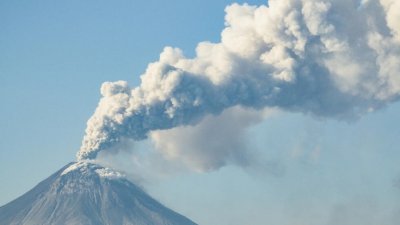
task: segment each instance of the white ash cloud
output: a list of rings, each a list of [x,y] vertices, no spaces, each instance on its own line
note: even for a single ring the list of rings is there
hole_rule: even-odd
[[[167,130],[159,130],[150,132],[150,136],[157,150],[168,160],[182,162],[190,169],[201,172],[214,170],[219,168],[228,164],[233,164],[245,167],[255,163],[254,156],[247,145],[246,137],[245,133],[249,127],[260,122],[266,117],[273,113],[273,110],[265,110],[261,111],[239,108],[241,107],[235,107],[226,110],[218,116],[206,116],[200,123],[193,126],[185,126],[177,127]]]
[[[234,159],[237,151],[223,149],[217,150],[219,145],[229,146],[229,143],[216,143],[211,149],[209,154],[199,151],[207,151],[200,147],[195,154],[183,152],[190,143],[184,143],[177,136],[184,136],[185,127],[193,126],[210,116],[216,116],[233,107],[247,108],[256,111],[271,107],[323,117],[344,120],[351,120],[383,107],[390,103],[399,99],[400,86],[400,3],[396,0],[269,0],[267,5],[255,6],[234,4],[226,8],[226,28],[221,32],[221,43],[202,42],[197,45],[195,58],[186,58],[181,50],[177,48],[166,47],[157,62],[151,63],[141,78],[140,86],[132,88],[124,81],[103,83],[101,90],[102,97],[94,114],[89,120],[81,148],[77,156],[79,160],[94,159],[100,151],[107,151],[124,139],[141,140],[146,139],[150,134],[157,147],[166,149],[167,154],[180,153],[179,157],[193,160],[186,155],[198,155],[200,167],[214,169]],[[208,138],[201,131],[198,139],[191,136],[193,142]],[[165,141],[172,139],[173,148],[166,146]],[[230,141],[223,137],[220,142]],[[196,129],[187,132],[197,133]],[[210,156],[218,155],[217,159]]]

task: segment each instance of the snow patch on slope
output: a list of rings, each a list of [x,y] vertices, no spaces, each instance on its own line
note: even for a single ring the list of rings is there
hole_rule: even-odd
[[[99,168],[101,169],[96,169],[95,172],[101,177],[111,179],[118,179],[125,178],[125,175],[119,172],[113,170],[109,168]]]
[[[110,168],[109,168],[94,164],[92,161],[81,161],[72,164],[65,169],[61,174],[61,176],[64,176],[72,172],[76,171],[82,173],[80,174],[92,175],[96,175],[100,177],[100,178],[115,179],[119,179],[126,178],[126,176],[125,175]]]

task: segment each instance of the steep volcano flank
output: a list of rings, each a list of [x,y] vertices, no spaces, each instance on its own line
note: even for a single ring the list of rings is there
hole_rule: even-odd
[[[110,169],[86,162],[78,162],[69,164],[42,182],[25,194],[4,206],[0,207],[0,225],[64,225],[195,225],[195,223],[181,215],[167,208],[149,196],[140,188],[128,180],[121,174]]]

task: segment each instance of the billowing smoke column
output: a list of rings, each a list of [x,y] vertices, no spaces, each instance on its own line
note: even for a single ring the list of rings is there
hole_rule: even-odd
[[[208,115],[218,115],[226,109],[236,106],[260,110],[266,107],[272,107],[324,117],[347,120],[378,109],[400,98],[400,0],[270,0],[267,4],[259,7],[234,4],[226,8],[226,28],[222,31],[220,43],[203,42],[198,44],[195,57],[191,59],[185,57],[180,49],[166,47],[160,56],[159,61],[150,64],[141,78],[141,85],[132,89],[123,81],[104,83],[101,88],[102,98],[94,114],[88,122],[85,136],[80,150],[77,156],[79,160],[94,159],[100,151],[106,151],[125,139],[144,140],[151,131],[168,129],[184,125],[194,125]]]

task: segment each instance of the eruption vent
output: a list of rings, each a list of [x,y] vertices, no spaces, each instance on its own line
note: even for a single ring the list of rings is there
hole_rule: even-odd
[[[102,97],[94,114],[89,120],[81,148],[77,155],[79,160],[94,159],[100,151],[107,151],[124,139],[139,140],[146,139],[150,131],[163,130],[186,125],[195,125],[208,115],[218,115],[228,108],[239,107],[261,110],[267,107],[276,107],[282,110],[300,112],[317,116],[345,120],[350,120],[383,107],[389,103],[398,100],[400,91],[400,0],[269,0],[268,5],[256,6],[234,4],[226,8],[226,28],[221,32],[221,43],[202,42],[197,45],[195,58],[186,58],[180,49],[168,47],[161,53],[159,61],[150,64],[141,78],[141,85],[132,89],[125,81],[109,82],[104,83],[101,88]]]

